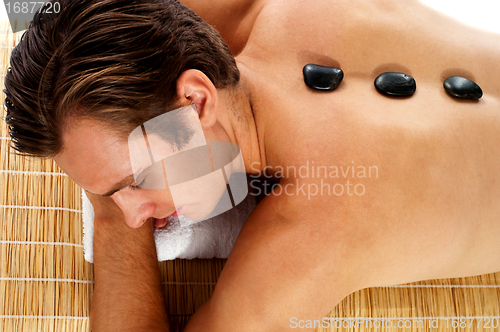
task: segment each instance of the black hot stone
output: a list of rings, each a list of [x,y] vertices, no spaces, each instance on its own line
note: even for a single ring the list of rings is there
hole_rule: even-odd
[[[313,89],[317,90],[321,90],[328,91],[335,90],[340,84],[342,80],[344,75],[342,70],[338,68],[333,67],[329,67],[312,64],[306,64],[303,69],[304,81],[307,86]]]
[[[482,97],[483,93],[481,88],[474,82],[470,80],[463,77],[457,76],[451,76],[444,81],[444,87],[447,92],[451,95],[458,98],[471,99],[478,99]]]
[[[409,96],[413,95],[416,90],[416,83],[413,77],[410,76],[403,73],[393,72],[387,72],[378,76],[375,80],[374,84],[378,91],[383,94],[391,96],[395,96],[400,97]]]

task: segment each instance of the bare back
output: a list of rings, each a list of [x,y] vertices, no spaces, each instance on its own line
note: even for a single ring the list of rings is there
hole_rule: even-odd
[[[496,81],[500,74],[500,36],[467,27],[427,8],[415,1],[324,1],[274,1],[263,7],[246,45],[237,58],[241,69],[252,78],[253,104],[261,141],[265,142],[265,163],[279,173],[279,166],[307,166],[311,172],[313,165],[355,167],[357,172],[375,165],[379,174],[363,177],[318,175],[314,178],[284,173],[281,185],[302,183],[311,184],[343,184],[344,194],[338,185],[335,193],[307,197],[289,188],[304,211],[317,215],[317,220],[330,219],[334,229],[336,222],[348,222],[351,245],[359,260],[378,260],[378,276],[373,276],[373,284],[392,284],[424,279],[465,276],[500,271],[500,203],[500,84]],[[334,92],[318,92],[305,87],[301,68],[308,63],[339,67],[345,72],[344,82]],[[375,78],[384,71],[400,71],[411,75],[417,80],[417,92],[410,98],[389,98],[377,93],[373,83]],[[442,85],[445,77],[460,75],[476,80],[485,93],[480,101],[460,101],[447,95]],[[360,196],[353,192],[356,183],[364,184],[365,192]],[[345,185],[350,177],[353,185],[350,196]],[[318,227],[329,227],[327,222],[318,222]],[[360,246],[360,240],[370,244]]]
[[[320,0],[314,2],[299,0],[285,1],[255,1],[246,22],[254,22],[233,44],[238,66],[249,88],[263,162],[270,173],[281,177],[280,185],[257,206],[240,233],[210,302],[194,319],[199,323],[213,311],[230,320],[236,316],[247,324],[258,322],[263,329],[284,328],[290,315],[310,319],[326,313],[352,291],[365,287],[391,285],[427,279],[471,276],[500,270],[500,172],[500,85],[495,81],[500,75],[500,36],[469,28],[414,1],[380,0],[376,1]],[[344,81],[332,92],[313,91],[304,84],[302,69],[308,63],[339,67],[345,72]],[[378,93],[373,84],[376,77],[386,71],[404,72],[414,77],[417,83],[417,92],[409,98],[389,98]],[[463,101],[449,97],[443,88],[443,79],[454,74],[477,81],[485,95],[478,101]],[[282,173],[288,169],[299,170],[302,166],[316,175]],[[328,175],[319,175],[317,166],[326,166]]]

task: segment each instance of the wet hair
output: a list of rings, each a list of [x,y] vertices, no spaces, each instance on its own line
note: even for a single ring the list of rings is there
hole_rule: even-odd
[[[41,157],[52,157],[59,153],[63,145],[62,135],[70,120],[82,117],[100,121],[124,138],[135,128],[150,119],[178,107],[176,82],[181,73],[188,69],[197,69],[203,72],[218,89],[236,86],[240,77],[235,61],[227,45],[215,30],[188,8],[174,0],[51,0],[60,3],[60,13],[37,13],[18,45],[12,51],[9,68],[5,77],[6,109],[6,118],[11,138],[10,146],[20,154]]]

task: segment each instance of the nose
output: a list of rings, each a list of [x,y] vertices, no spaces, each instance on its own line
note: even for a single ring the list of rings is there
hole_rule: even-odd
[[[126,188],[114,193],[111,197],[118,206],[123,212],[125,217],[125,221],[128,226],[132,228],[137,228],[141,226],[147,219],[152,217],[154,213],[155,209],[155,203],[143,196],[138,193],[132,192],[130,188]]]

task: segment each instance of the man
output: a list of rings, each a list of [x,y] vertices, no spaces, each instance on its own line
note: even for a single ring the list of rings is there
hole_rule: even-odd
[[[270,174],[280,178],[279,186],[255,208],[243,227],[211,298],[192,318],[185,331],[283,331],[293,328],[292,320],[319,320],[349,293],[362,288],[397,284],[427,279],[469,276],[500,271],[500,174],[500,93],[499,76],[500,36],[468,28],[413,1],[268,1],[203,2],[185,2],[222,32],[235,56],[236,68],[216,33],[174,1],[61,1],[61,13],[38,18],[12,56],[12,69],[6,77],[8,116],[13,145],[26,153],[53,157],[63,170],[88,192],[96,212],[94,243],[95,286],[90,320],[94,331],[168,331],[152,234],[153,226],[164,227],[164,218],[176,210],[170,198],[147,189],[135,188],[126,138],[135,127],[157,115],[184,106],[195,105],[203,132],[209,142],[225,141],[240,145],[247,174]],[[403,100],[379,94],[372,83],[379,74],[390,71],[407,73],[417,79],[417,93]],[[304,84],[302,69],[308,63],[342,68],[346,78],[333,92],[314,91]],[[485,95],[478,101],[463,101],[448,96],[442,87],[444,78],[454,75],[465,76],[479,83]]]

